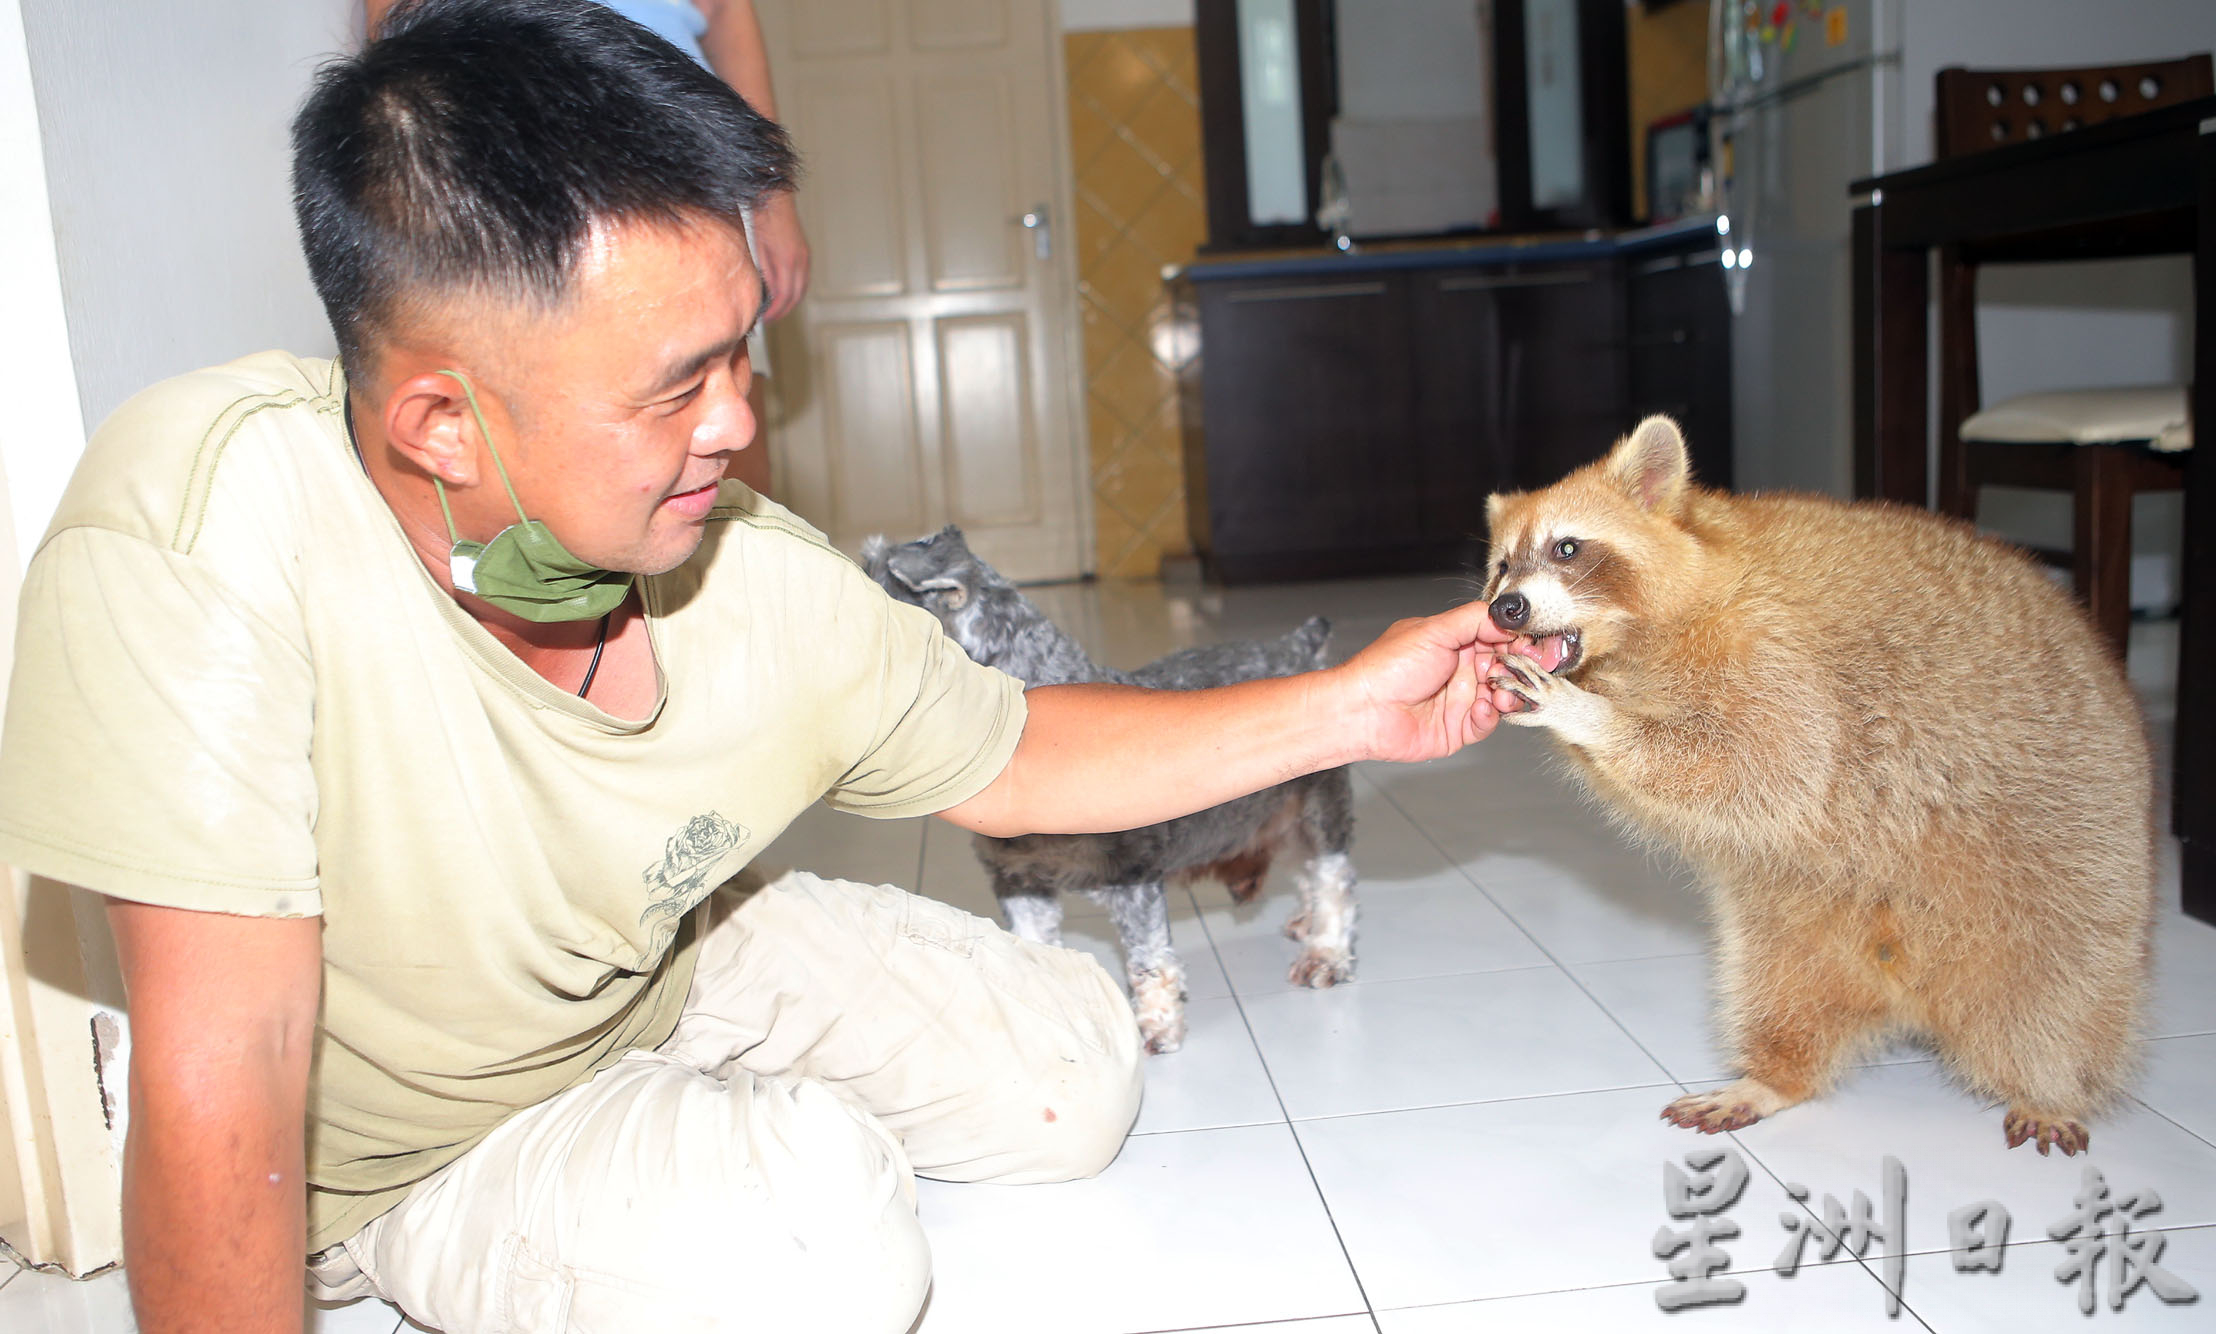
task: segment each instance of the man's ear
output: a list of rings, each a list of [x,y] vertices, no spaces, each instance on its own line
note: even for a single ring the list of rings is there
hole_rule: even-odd
[[[1604,474],[1644,509],[1675,513],[1690,482],[1689,457],[1679,428],[1668,416],[1652,415],[1641,421],[1631,434],[1618,443],[1604,462]]]
[[[411,465],[451,486],[472,487],[479,481],[480,436],[461,385],[449,375],[436,371],[420,373],[395,384],[386,400],[383,422],[388,444]]]

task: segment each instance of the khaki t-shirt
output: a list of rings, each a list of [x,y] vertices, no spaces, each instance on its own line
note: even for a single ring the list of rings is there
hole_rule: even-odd
[[[894,603],[808,525],[735,483],[726,483],[700,552],[677,570],[641,581],[662,700],[645,722],[619,720],[551,685],[525,667],[434,583],[353,456],[342,422],[343,384],[334,364],[270,352],[163,383],[130,400],[96,434],[26,575],[0,764],[0,861],[118,898],[241,915],[323,918],[324,991],[309,1104],[310,1249],[347,1237],[518,1109],[543,1101],[672,1030],[693,969],[689,912],[816,799],[875,817],[925,814],[965,801],[1001,772],[1023,729],[1021,685],[969,661],[922,610]]]

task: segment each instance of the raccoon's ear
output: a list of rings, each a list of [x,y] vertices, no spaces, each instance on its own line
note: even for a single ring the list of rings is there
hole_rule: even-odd
[[[1643,508],[1675,513],[1690,481],[1689,459],[1683,438],[1675,422],[1665,415],[1648,416],[1612,450],[1604,465],[1606,475]]]
[[[1504,509],[1504,498],[1499,492],[1488,495],[1486,502],[1486,512],[1487,530],[1490,540],[1497,541],[1500,527],[1500,517]]]

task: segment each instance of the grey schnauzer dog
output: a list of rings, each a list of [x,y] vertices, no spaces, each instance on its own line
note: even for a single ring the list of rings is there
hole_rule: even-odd
[[[1059,945],[1063,892],[1078,892],[1108,908],[1120,938],[1140,1029],[1150,1052],[1174,1052],[1184,1040],[1184,971],[1170,943],[1165,885],[1206,875],[1219,878],[1239,903],[1258,894],[1274,856],[1290,848],[1301,858],[1301,907],[1283,929],[1306,947],[1288,974],[1295,984],[1324,988],[1351,977],[1355,921],[1351,781],[1345,769],[1308,775],[1177,820],[1118,833],[975,838],[1009,929],[1024,939]],[[1188,647],[1129,674],[1101,666],[995,570],[971,553],[959,529],[951,526],[931,537],[895,546],[874,537],[862,549],[863,566],[892,595],[930,610],[969,656],[1034,686],[1086,682],[1109,682],[1183,691],[1320,668],[1330,626],[1316,617],[1279,640]]]

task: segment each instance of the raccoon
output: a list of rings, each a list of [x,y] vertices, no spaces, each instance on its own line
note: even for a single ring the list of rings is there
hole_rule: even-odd
[[[1540,491],[1492,496],[1486,593],[1496,625],[1521,635],[1493,676],[1524,702],[1508,721],[1551,730],[1591,795],[1634,834],[1680,851],[1702,870],[1716,922],[1720,1025],[1742,1076],[1730,1086],[1670,1102],[1663,1119],[1710,1134],[1739,1128],[1825,1091],[1860,1050],[1896,1032],[1919,1035],[1972,1090],[2004,1101],[2006,1142],[2074,1153],[2088,1145],[2086,1121],[2116,1098],[2129,1078],[2150,966],[2155,833],[2146,729],[2120,664],[2081,610],[2024,555],[1958,521],[1901,506],[1796,495],[1732,495],[1693,485],[1681,432],[1667,417],[1649,417],[1601,460]]]

